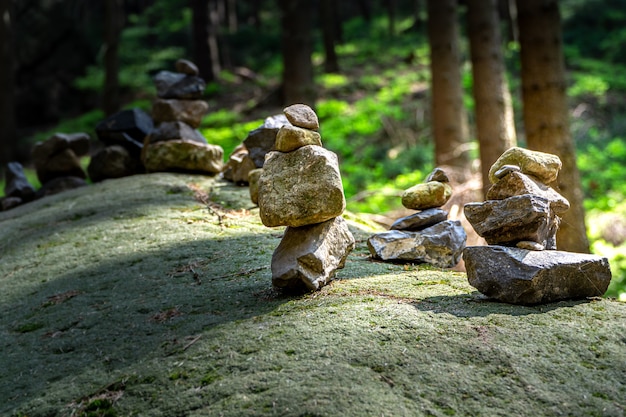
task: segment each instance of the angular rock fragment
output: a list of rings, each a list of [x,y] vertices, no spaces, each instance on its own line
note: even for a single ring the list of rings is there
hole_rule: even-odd
[[[479,291],[487,296],[507,303],[528,305],[604,295],[612,278],[608,260],[599,256],[550,250],[538,251],[499,246],[474,246],[465,248],[463,254],[469,283]]]
[[[199,127],[203,117],[208,111],[208,105],[205,101],[201,100],[162,99],[158,99],[153,102],[152,115],[154,121],[158,123],[180,121],[189,125],[195,129]]]
[[[152,143],[170,140],[186,140],[206,144],[207,140],[198,130],[193,128],[187,124],[180,121],[174,121],[172,122],[164,122],[159,124],[147,137],[144,143],[144,146]]]
[[[190,61],[185,59],[178,59],[175,64],[175,68],[177,72],[193,76],[199,76],[199,71],[197,65]]]
[[[18,162],[9,162],[5,170],[5,183],[4,192],[6,197],[15,197],[20,198],[23,202],[27,202],[33,200],[35,196],[35,189],[29,182],[24,173],[22,165]]]
[[[258,168],[249,172],[248,175],[249,188],[250,198],[253,204],[258,204],[259,182],[264,168]]]
[[[414,232],[393,230],[375,234],[369,238],[367,243],[372,257],[387,261],[394,261],[425,262],[441,268],[452,268],[460,261],[467,237],[464,229],[459,221],[446,220],[419,232]]]
[[[94,183],[108,179],[124,177],[141,173],[143,168],[139,160],[132,157],[126,148],[118,145],[114,145],[103,148],[93,155],[87,169],[90,178]]]
[[[280,226],[288,226],[297,227],[322,222],[341,215],[346,205],[337,157],[334,153],[319,146],[308,145],[288,153],[274,151],[269,153],[266,160],[261,178],[259,190],[259,199],[260,215],[264,225],[269,227]]]
[[[97,124],[96,131],[99,140],[108,146],[117,145],[123,146],[130,152],[133,157],[139,157],[145,137],[150,134],[154,127],[152,119],[147,113],[140,109],[134,108],[135,109],[124,110],[114,114]]]
[[[488,191],[486,195],[486,200],[502,200],[514,196],[526,194],[532,194],[546,198],[550,203],[550,207],[557,215],[568,210],[570,206],[568,200],[563,197],[552,188],[536,180],[532,177],[521,172],[509,172],[508,174],[501,177]]]
[[[248,150],[250,156],[254,161],[257,168],[262,168],[264,164],[266,154],[273,150],[277,134],[281,126],[290,124],[286,117],[282,114],[266,118],[263,125],[250,132],[244,141],[244,145]]]
[[[333,277],[337,269],[343,268],[347,257],[355,245],[355,240],[348,228],[346,221],[340,216],[321,223],[299,227],[287,227],[284,236],[272,257],[271,265],[273,286],[294,291],[317,290],[328,283]]]
[[[520,241],[531,241],[541,244],[547,249],[556,249],[556,233],[561,219],[550,209],[550,201],[544,197],[528,194],[523,195],[510,197],[503,200],[490,200],[480,203],[470,203],[465,205],[464,212],[466,217],[478,234],[486,240],[489,245],[496,245],[513,246]]]
[[[394,230],[418,231],[426,228],[438,223],[446,220],[448,216],[448,212],[438,208],[430,208],[396,220],[389,229]]]
[[[201,98],[206,87],[205,81],[199,77],[178,72],[178,73],[167,71],[161,71],[153,78],[157,91],[157,97],[165,99],[174,99],[193,100]]]

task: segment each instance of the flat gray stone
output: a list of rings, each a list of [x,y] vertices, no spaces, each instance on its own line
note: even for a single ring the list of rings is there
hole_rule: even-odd
[[[405,261],[423,263],[429,263],[440,268],[452,268],[460,261],[462,252],[465,247],[467,236],[465,231],[459,221],[447,220],[418,232],[393,230],[375,234],[369,238],[367,244],[372,257],[386,261]]]
[[[319,121],[317,116],[313,109],[307,105],[303,104],[295,104],[285,108],[283,111],[285,115],[291,124],[298,127],[308,129],[315,130],[315,131],[319,130]]]
[[[611,273],[608,260],[600,256],[559,251],[537,251],[501,246],[473,246],[465,248],[463,255],[469,283],[479,291],[487,296],[507,303],[528,305],[589,297],[602,296],[607,289],[611,279]]]
[[[142,153],[142,160],[147,172],[165,172],[169,171],[214,174],[221,172],[223,168],[223,150],[219,145],[203,144],[193,141],[179,140],[170,140],[155,143],[145,146]]]
[[[418,231],[434,225],[447,219],[448,215],[447,211],[437,208],[430,209],[427,209],[398,219],[391,225],[390,229],[393,230]]]
[[[286,228],[283,239],[273,254],[271,263],[272,275],[272,283],[276,287],[293,291],[314,291],[329,283],[335,275],[336,270],[344,267],[347,256],[355,246],[355,240],[348,228],[347,222],[340,216],[322,223],[301,227],[290,227]]]
[[[171,140],[187,140],[205,144],[208,142],[199,130],[193,128],[189,125],[180,121],[173,121],[171,122],[164,122],[159,124],[148,136],[144,144],[144,145],[157,142]]]

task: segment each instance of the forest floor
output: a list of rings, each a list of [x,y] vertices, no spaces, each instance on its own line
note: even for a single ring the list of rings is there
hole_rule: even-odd
[[[468,285],[465,274],[418,265],[372,262],[365,242],[374,229],[346,213],[358,244],[334,282],[320,291],[301,296],[286,296],[271,288],[270,257],[281,239],[282,228],[264,228],[246,189],[209,177],[162,173],[111,180],[29,203],[0,215],[0,414],[8,416],[326,416],[573,415],[623,416],[626,411],[626,304],[602,298],[562,302],[530,307],[508,305],[488,300]]]

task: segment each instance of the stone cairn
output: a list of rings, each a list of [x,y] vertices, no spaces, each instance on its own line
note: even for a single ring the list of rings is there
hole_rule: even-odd
[[[260,176],[261,171],[255,171],[263,168],[266,154],[272,150],[279,130],[282,126],[291,124],[284,114],[267,117],[263,124],[249,133],[244,141],[233,151],[224,167],[223,174],[224,179],[231,181],[237,184],[250,184],[251,188],[256,194],[251,194],[251,198],[254,204],[258,203],[256,191],[258,191],[257,181]]]
[[[197,66],[190,61],[181,59],[175,63],[176,72],[166,71],[160,71],[154,78],[155,85],[157,90],[157,98],[153,104],[152,117],[156,126],[145,138],[141,155],[141,159],[147,172],[177,171],[192,172],[214,175],[222,171],[223,165],[223,150],[219,145],[208,144],[206,139],[197,129],[200,125],[203,117],[208,111],[208,103],[201,99],[206,85],[203,79],[198,76],[199,72]]]
[[[337,156],[322,147],[318,118],[311,108],[302,104],[295,104],[284,109],[285,116],[291,124],[282,126],[278,131],[272,151],[266,155],[263,168],[258,183],[258,201],[261,220],[267,227],[287,226],[280,244],[274,252],[271,260],[272,282],[275,287],[297,292],[317,290],[331,281],[337,269],[344,267],[347,256],[355,246],[355,240],[348,228],[347,223],[341,216],[345,208],[345,200]]]
[[[561,165],[560,159],[555,155],[514,147],[503,153],[490,169],[489,177],[492,184],[484,202],[465,204],[464,209],[465,215],[477,233],[487,241],[488,246],[472,246],[465,248],[463,254],[469,283],[479,291],[487,296],[507,303],[527,305],[603,295],[612,279],[608,259],[593,255],[573,253],[556,250],[556,235],[560,221],[559,215],[569,209],[569,202],[551,187],[547,185],[556,181]]]
[[[465,247],[467,236],[460,222],[456,220],[447,220],[448,212],[440,208],[451,198],[452,190],[447,176],[443,170],[436,168],[427,178],[425,183],[418,184],[406,190],[402,196],[402,204],[407,208],[418,212],[397,220],[393,223],[389,231],[375,234],[369,238],[367,243],[372,257],[383,261],[427,263],[443,268],[451,268],[458,264],[461,258],[462,252]]]

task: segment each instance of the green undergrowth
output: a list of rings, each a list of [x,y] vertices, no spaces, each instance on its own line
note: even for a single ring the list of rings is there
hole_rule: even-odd
[[[460,415],[550,415],[623,416],[626,409],[626,304],[609,299],[578,300],[531,307],[515,306],[489,301],[469,287],[465,274],[421,265],[372,262],[365,240],[375,229],[356,216],[346,213],[358,244],[332,284],[317,292],[300,296],[283,295],[271,287],[270,259],[282,236],[282,228],[264,228],[246,190],[215,179],[181,174],[152,174],[107,181],[30,203],[0,215],[0,407],[1,416],[295,416],[350,415],[437,416]]]

